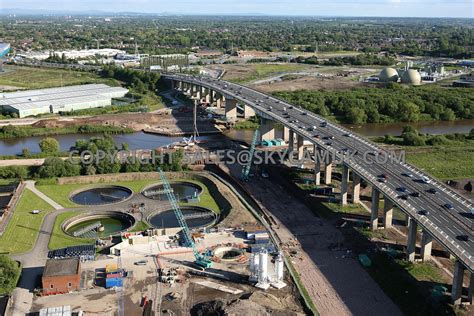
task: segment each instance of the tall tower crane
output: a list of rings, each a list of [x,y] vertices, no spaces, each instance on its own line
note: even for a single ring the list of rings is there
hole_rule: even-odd
[[[206,269],[212,267],[212,261],[206,256],[200,253],[199,253],[193,240],[188,226],[186,222],[177,200],[174,194],[170,184],[166,176],[162,170],[158,167],[158,171],[160,175],[160,178],[163,184],[164,191],[167,197],[170,202],[175,215],[181,228],[183,233],[186,246],[192,248],[195,259],[195,264],[202,268]]]

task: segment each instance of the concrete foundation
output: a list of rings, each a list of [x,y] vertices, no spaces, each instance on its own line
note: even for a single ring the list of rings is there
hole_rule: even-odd
[[[371,203],[372,201],[371,210],[371,219],[370,224],[371,230],[376,230],[378,227],[378,220],[379,200],[380,193],[374,186],[372,189],[372,196]]]
[[[283,128],[283,133],[282,137],[285,142],[289,142],[290,138],[290,129],[285,126]]]
[[[410,263],[415,261],[416,249],[416,243],[417,225],[416,221],[413,218],[409,217],[408,233],[407,246],[407,259]]]

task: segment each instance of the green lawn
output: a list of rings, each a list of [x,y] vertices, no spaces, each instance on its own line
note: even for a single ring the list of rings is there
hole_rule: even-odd
[[[111,79],[105,79],[100,77],[94,73],[60,69],[41,68],[37,68],[13,66],[5,66],[6,72],[0,75],[0,85],[14,86],[24,88],[33,89],[53,87],[91,83],[105,83],[113,86],[117,86],[119,85],[118,81]]]
[[[40,184],[42,183],[36,185],[37,189],[39,190],[58,203],[65,207],[75,207],[80,206],[72,201],[68,197],[75,191],[81,189],[88,186],[101,185],[115,185],[124,186],[129,188],[133,191],[138,193],[146,186],[155,183],[159,182],[159,180],[136,180],[138,181],[115,182],[109,182],[90,184],[67,184],[63,185],[53,184]]]
[[[80,206],[70,200],[69,196],[75,191],[88,186],[89,184],[68,184],[64,185],[52,184],[37,184],[36,188],[64,207],[75,207]],[[182,203],[180,204],[190,206],[194,205],[209,208],[217,213],[221,212],[217,204],[210,194],[206,186],[199,181],[187,179],[174,179],[171,181],[186,181],[195,183],[204,188],[203,192],[200,196],[201,201],[197,203]],[[135,180],[137,181],[113,182],[109,182],[93,184],[90,185],[114,185],[124,186],[129,188],[136,193],[140,192],[147,186],[161,181],[159,180]]]
[[[411,153],[407,153],[406,156],[407,161],[430,174],[442,180],[455,179],[465,179],[474,177],[474,150],[473,146],[468,148],[458,148],[450,149],[452,148],[441,149],[429,152]]]
[[[94,241],[93,239],[79,238],[70,236],[63,232],[62,227],[62,223],[66,220],[79,215],[83,213],[82,211],[69,211],[71,212],[66,212],[58,215],[55,222],[52,234],[48,246],[51,250],[58,249],[67,247],[72,246],[87,244],[93,243]]]
[[[261,63],[263,64],[257,64],[247,65],[253,70],[247,74],[241,77],[229,80],[235,82],[239,82],[241,83],[264,78],[273,74],[278,74],[288,72],[295,72],[305,70],[311,66],[299,64],[267,64]]]
[[[35,195],[34,193],[27,189],[26,188],[21,197],[5,232],[0,239],[0,253],[22,253],[30,251],[33,247],[35,243],[44,218],[48,212],[53,211],[53,207]],[[31,211],[36,209],[41,210],[41,214],[31,214]]]

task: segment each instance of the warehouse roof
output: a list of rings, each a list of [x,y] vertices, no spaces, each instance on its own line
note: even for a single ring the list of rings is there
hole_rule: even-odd
[[[78,103],[89,102],[106,99],[110,99],[110,93],[128,93],[127,89],[119,87],[111,87],[104,84],[87,84],[85,85],[80,85],[64,87],[43,89],[31,90],[0,94],[0,106],[7,105],[18,110],[24,110],[44,107],[52,105],[55,106]]]
[[[79,258],[75,257],[76,258],[56,259],[51,259],[47,260],[45,268],[43,273],[43,277],[57,276],[74,275],[79,274],[80,264]]]

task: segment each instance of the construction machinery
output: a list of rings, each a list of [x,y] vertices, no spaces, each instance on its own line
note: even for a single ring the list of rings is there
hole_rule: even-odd
[[[163,185],[164,191],[171,205],[179,224],[182,229],[182,233],[184,237],[185,243],[186,246],[192,248],[195,259],[195,264],[200,267],[204,269],[210,268],[212,266],[212,262],[208,256],[199,253],[193,240],[188,226],[186,222],[177,200],[174,194],[170,184],[166,176],[162,170],[159,167],[158,170]]]
[[[256,146],[258,142],[259,133],[259,129],[256,129],[253,136],[250,148],[249,157],[249,159],[246,165],[245,164],[242,170],[241,177],[242,181],[248,181],[253,158],[255,151]]]

